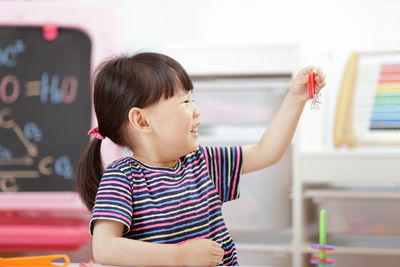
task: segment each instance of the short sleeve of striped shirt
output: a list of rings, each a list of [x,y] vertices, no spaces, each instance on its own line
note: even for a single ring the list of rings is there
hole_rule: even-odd
[[[98,189],[94,206],[92,212],[92,217],[90,223],[90,232],[92,235],[95,220],[100,219],[112,220],[124,224],[124,233],[128,232],[130,229],[133,211],[132,204],[132,186],[124,170],[129,168],[129,165],[117,163],[109,166],[105,171],[102,178]]]
[[[233,147],[199,147],[204,155],[208,170],[209,174],[213,181],[222,202],[226,202],[231,200],[238,199],[240,195],[239,186],[240,177],[242,169],[242,150],[240,146]]]

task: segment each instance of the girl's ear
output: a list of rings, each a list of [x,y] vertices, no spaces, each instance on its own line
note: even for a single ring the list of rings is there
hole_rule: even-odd
[[[143,132],[151,132],[151,127],[146,119],[144,112],[142,109],[135,107],[133,108],[131,108],[128,114],[128,118],[129,120],[130,126],[134,127],[137,130]]]

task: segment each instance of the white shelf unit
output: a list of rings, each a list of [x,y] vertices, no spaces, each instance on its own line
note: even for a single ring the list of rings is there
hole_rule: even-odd
[[[400,259],[400,214],[400,179],[400,174],[398,170],[400,163],[400,149],[395,147],[376,147],[364,148],[360,147],[352,149],[342,149],[327,151],[302,152],[296,151],[294,161],[294,176],[292,192],[293,210],[293,241],[292,246],[293,250],[292,259],[293,266],[298,267],[312,266],[308,263],[311,254],[315,253],[310,247],[310,243],[318,243],[317,211],[315,209],[327,204],[327,223],[328,238],[327,243],[335,246],[335,251],[327,253],[328,257],[336,260],[336,266],[398,266]],[[361,204],[365,205],[355,210],[364,214],[349,215],[349,210]],[[329,227],[329,214],[342,216],[336,217]],[[311,209],[314,209],[314,219],[310,220]],[[381,223],[367,225],[368,220]],[[333,201],[340,204],[336,206],[328,205]],[[362,216],[370,216],[365,221]]]

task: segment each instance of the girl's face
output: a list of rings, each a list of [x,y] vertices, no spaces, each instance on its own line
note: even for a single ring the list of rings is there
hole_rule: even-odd
[[[162,98],[158,103],[152,106],[149,115],[149,123],[154,131],[155,140],[160,153],[161,153],[166,157],[180,157],[198,149],[198,131],[200,111],[199,107],[193,103],[192,96],[192,92],[181,89],[177,89],[173,97],[166,99]]]

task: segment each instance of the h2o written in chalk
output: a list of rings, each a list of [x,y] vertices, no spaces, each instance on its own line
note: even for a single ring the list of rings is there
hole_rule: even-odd
[[[76,77],[69,75],[66,76],[61,80],[57,74],[51,75],[46,72],[42,72],[41,79],[35,87],[27,87],[25,94],[28,97],[32,97],[39,96],[41,103],[47,103],[58,104],[60,103],[69,104],[73,103],[76,98],[78,87],[78,81]],[[20,83],[17,77],[11,74],[0,78],[0,101],[7,104],[10,104],[16,101],[21,95],[21,88]]]

